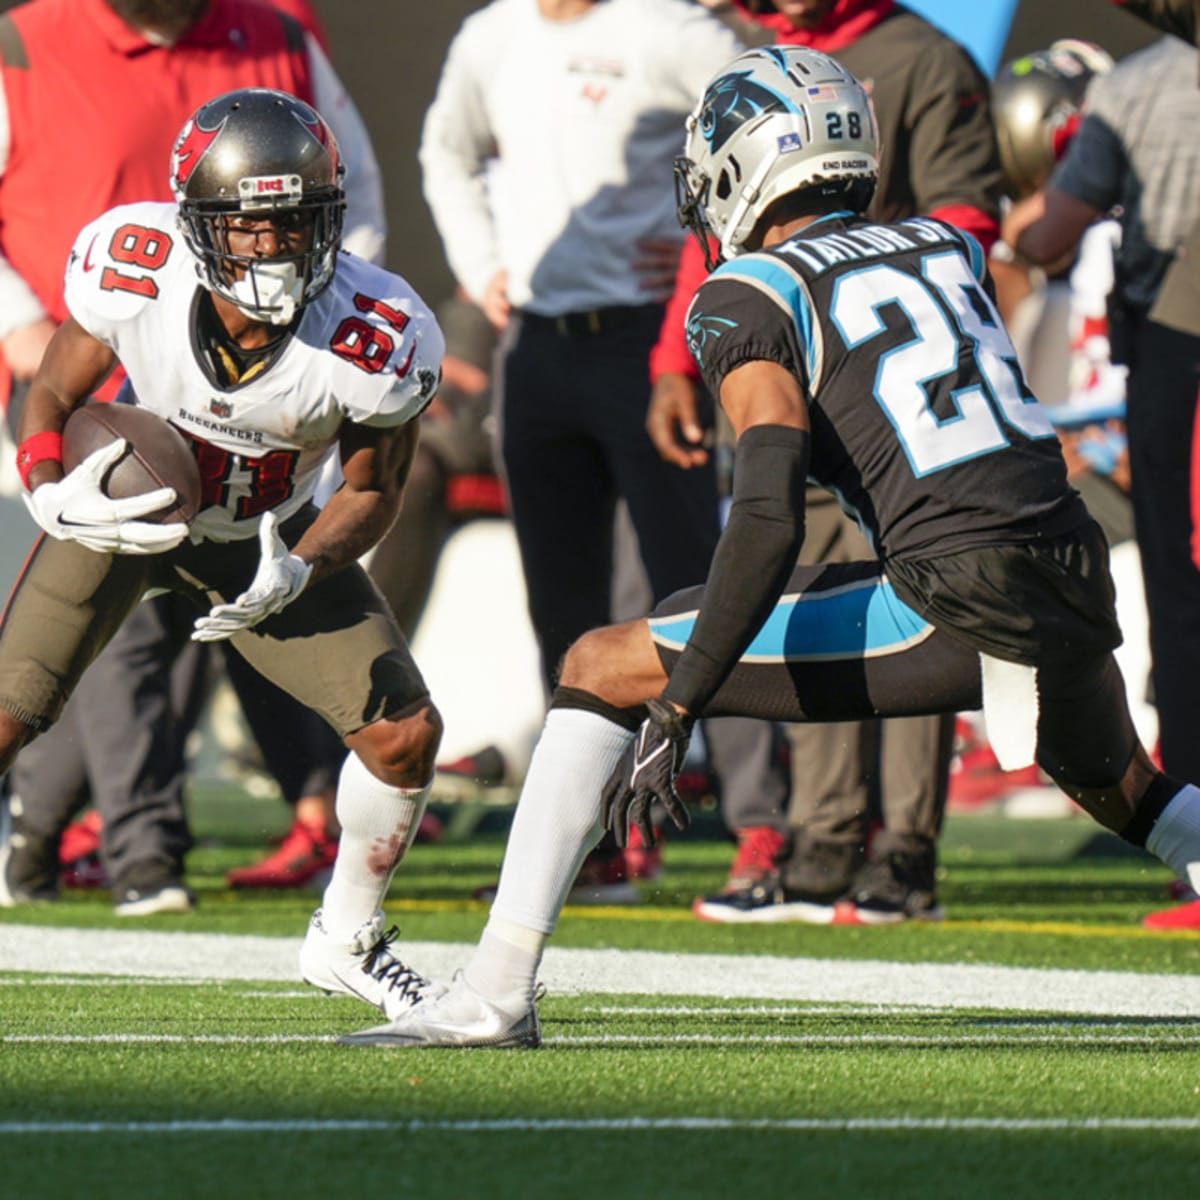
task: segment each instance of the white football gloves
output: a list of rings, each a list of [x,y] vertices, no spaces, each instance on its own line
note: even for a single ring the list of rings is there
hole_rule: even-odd
[[[298,596],[307,584],[312,568],[310,564],[290,552],[278,534],[278,519],[272,511],[262,517],[259,532],[261,555],[259,566],[249,588],[233,602],[214,606],[209,613],[195,622],[192,640],[202,642],[222,640],[251,627],[281,610]]]
[[[73,540],[97,552],[121,554],[157,554],[173,549],[187,537],[188,527],[185,523],[161,524],[136,520],[175,502],[176,494],[170,487],[123,499],[112,499],[103,492],[102,481],[108,469],[120,459],[128,444],[123,440],[117,440],[95,451],[57,482],[40,484],[32,493],[22,493],[22,497],[32,517],[47,534],[59,540]]]

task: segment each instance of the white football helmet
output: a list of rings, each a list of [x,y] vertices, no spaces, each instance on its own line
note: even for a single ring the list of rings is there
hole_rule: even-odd
[[[800,46],[771,46],[748,50],[726,65],[707,86],[695,111],[687,118],[685,152],[674,164],[680,223],[694,231],[707,248],[705,230],[715,236],[726,259],[744,252],[746,239],[771,204],[787,193],[812,190],[823,196],[845,196],[846,207],[861,212],[869,205],[879,173],[878,129],[869,94],[851,73],[826,54]]]

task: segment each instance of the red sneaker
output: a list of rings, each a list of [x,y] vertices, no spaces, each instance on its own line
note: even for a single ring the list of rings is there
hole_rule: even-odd
[[[1200,898],[1188,880],[1181,878],[1175,878],[1168,885],[1168,896],[1177,903],[1189,902]]]
[[[1200,899],[1180,906],[1152,913],[1145,917],[1142,923],[1145,928],[1153,930],[1191,930],[1200,931]]]
[[[987,746],[982,746],[961,755],[950,774],[947,808],[951,810],[972,810],[1000,800],[1015,790],[1040,787],[1042,782],[1038,766],[1034,764],[1020,770],[1008,772],[1001,769],[993,751]]]
[[[567,903],[575,905],[625,905],[638,903],[640,899],[639,893],[629,877],[624,851],[601,849],[593,850],[585,859],[567,899]]]
[[[59,848],[60,876],[63,887],[79,889],[100,889],[109,887],[110,882],[100,856],[103,819],[98,810],[92,809],[79,819],[71,823],[63,833]]]
[[[652,881],[662,877],[662,858],[663,830],[655,829],[656,843],[652,846],[646,846],[640,830],[636,825],[630,828],[628,844],[623,852],[625,874],[630,879]]]
[[[261,862],[232,870],[226,876],[227,885],[234,888],[284,889],[310,886],[322,888],[328,880],[337,852],[337,838],[329,836],[324,830],[313,828],[296,820],[278,850]]]
[[[756,826],[737,830],[738,848],[727,879],[721,890],[725,894],[744,891],[768,880],[777,880],[779,873],[778,859],[787,844],[787,836],[772,826]]]
[[[444,832],[444,823],[438,816],[426,810],[422,815],[415,838],[415,842],[425,844],[434,843],[440,840]]]
[[[78,859],[99,853],[103,826],[103,819],[98,810],[92,809],[77,820],[72,822],[63,833],[60,841],[59,856],[61,865],[66,866]]]

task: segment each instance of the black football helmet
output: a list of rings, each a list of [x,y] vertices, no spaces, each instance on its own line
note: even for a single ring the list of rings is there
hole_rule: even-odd
[[[345,171],[335,139],[326,122],[311,106],[286,93],[261,87],[231,91],[204,104],[189,120],[178,137],[172,154],[171,185],[180,207],[180,227],[204,285],[258,319],[287,325],[299,309],[316,298],[332,279],[341,236],[345,203],[343,185]],[[291,219],[312,223],[311,244],[301,253],[266,260],[230,253],[227,222],[231,215],[291,215]]]
[[[1033,193],[1045,183],[1081,120],[1084,95],[1091,78],[1112,68],[1112,58],[1097,45],[1076,39],[1061,39],[1046,49],[1019,58],[1001,67],[993,87],[993,108],[1006,192],[1016,200]]]

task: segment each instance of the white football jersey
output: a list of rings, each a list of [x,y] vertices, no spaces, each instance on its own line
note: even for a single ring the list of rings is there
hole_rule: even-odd
[[[310,499],[320,470],[336,449],[343,421],[386,428],[415,419],[432,399],[439,380],[444,341],[432,313],[404,279],[343,252],[330,286],[303,310],[298,325],[264,371],[225,389],[213,383],[201,364],[195,334],[194,305],[201,285],[196,262],[177,227],[175,203],[141,203],[115,208],[87,226],[78,236],[66,270],[65,298],[72,315],[81,326],[116,352],[136,393],[136,402],[168,420],[193,444],[202,477],[202,508],[192,527],[192,540],[231,541],[256,536],[260,514],[273,509],[283,522]]]

